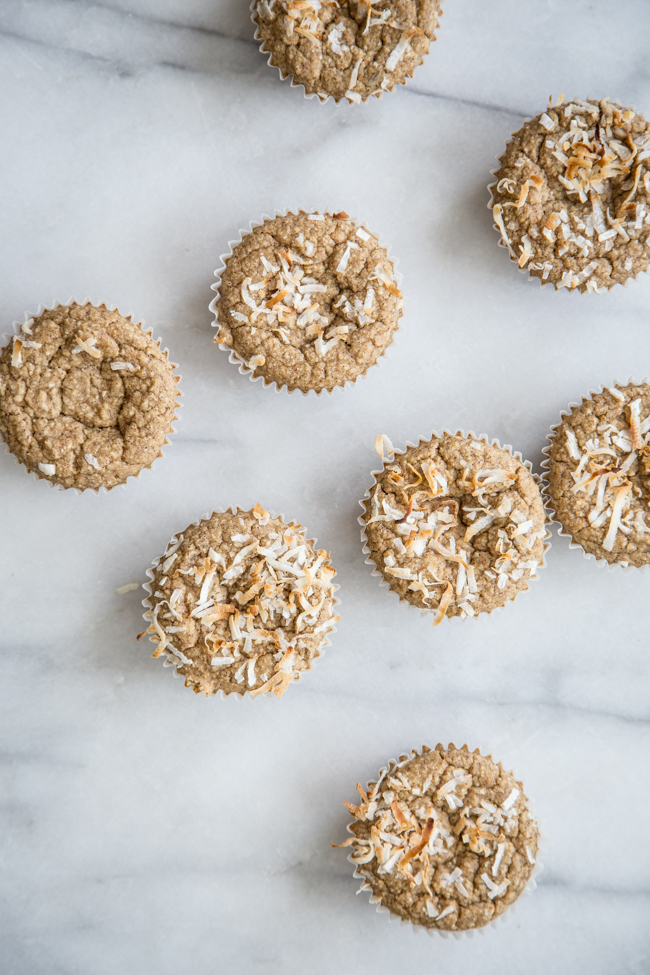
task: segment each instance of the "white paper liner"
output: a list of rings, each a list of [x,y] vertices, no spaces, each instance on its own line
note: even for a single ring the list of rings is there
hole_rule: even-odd
[[[627,287],[629,281],[637,278],[640,273],[647,273],[648,268],[634,275],[630,275],[623,283],[617,281],[609,287],[603,287],[596,291],[581,291],[579,287],[571,288],[554,284],[556,291],[567,291],[571,293],[586,294],[594,293],[599,294],[609,291],[618,286]],[[495,157],[498,164],[495,169],[490,170],[490,175],[496,177],[508,148],[514,138],[525,124],[531,121],[539,116],[526,116],[521,123],[520,128],[511,134],[501,155]],[[544,279],[540,276],[530,274],[530,266],[520,268],[515,257],[509,253],[510,260],[519,273],[523,274],[528,280],[538,282],[540,287],[555,283]],[[497,184],[496,178],[487,188],[490,195],[490,199],[487,205],[488,209],[492,211],[495,204],[493,191]],[[504,240],[500,229],[495,221],[493,228],[499,235],[498,246],[508,250],[508,246]],[[557,108],[562,106],[552,105],[545,108],[539,115],[543,114],[549,108]],[[566,99],[560,104],[566,104],[577,99]],[[621,104],[617,102],[613,104]]]
[[[330,100],[337,102],[334,96],[325,93],[313,92],[307,92],[303,84],[295,80],[293,75],[283,73],[282,69],[272,63],[273,53],[264,47],[264,41],[259,32],[259,27],[255,18],[257,0],[252,0],[250,7],[251,20],[255,28],[254,39],[259,42],[259,50],[267,59],[267,65],[271,68],[277,70],[281,81],[289,80],[292,88],[302,89],[304,98],[308,100],[316,98],[320,104],[324,104]],[[348,104],[362,104],[374,97],[380,99],[384,93],[393,91],[396,85],[406,85],[423,62],[414,66],[411,73],[402,80],[393,82],[390,88],[383,89],[374,92],[364,100],[359,94],[359,99],[351,99],[347,95],[337,101],[341,103],[346,99]],[[439,29],[441,18],[444,12],[441,6],[438,15],[435,30]],[[429,41],[429,49],[424,57],[429,56],[431,45],[437,40],[437,32]]]
[[[585,401],[592,399],[594,395],[599,395],[612,386],[640,385],[650,383],[650,379],[646,377],[639,382],[631,378],[625,383],[616,380],[612,383],[605,385],[582,396],[581,402],[569,402],[567,410],[561,410],[559,421],[551,427],[551,432],[547,435],[548,445],[544,447],[542,453],[546,456],[541,465],[544,472],[541,484],[545,506],[551,522],[557,525],[559,535],[570,539],[569,548],[581,551],[585,559],[592,560],[601,568],[605,568],[609,570],[621,570],[627,573],[646,573],[649,567],[647,564],[639,567],[615,561],[611,562],[592,553],[587,552],[579,542],[574,541],[572,534],[566,530],[558,518],[553,505],[548,478],[550,463],[550,450],[558,429],[565,417],[570,416],[573,408],[581,406]]]
[[[376,913],[387,915],[388,923],[394,923],[402,927],[408,927],[416,934],[423,932],[434,938],[439,936],[443,938],[453,937],[457,940],[464,938],[473,938],[475,934],[484,935],[508,921],[509,917],[515,913],[518,902],[523,898],[528,896],[537,888],[536,878],[544,868],[542,859],[547,853],[542,847],[541,834],[535,862],[530,877],[518,898],[499,915],[480,927],[460,930],[445,930],[418,924],[391,912],[389,908],[382,905],[380,897],[373,894],[368,882],[359,871],[352,858],[351,852],[346,859],[355,866],[353,877],[362,881],[356,894],[369,893],[369,904],[376,904]],[[413,758],[422,754],[422,750],[413,749],[410,755],[401,755],[399,760],[391,759],[379,771],[376,781],[390,768],[391,762],[399,769]],[[528,808],[532,815],[533,804],[529,796],[525,795]],[[349,823],[346,828],[351,835],[355,835],[352,829],[353,823]],[[471,754],[480,753],[480,749],[468,749]],[[446,748],[456,748],[451,742]],[[485,757],[494,761],[491,755]],[[365,786],[370,787],[370,780]],[[513,771],[508,771],[509,774],[514,775]],[[501,763],[495,763],[502,767]]]
[[[148,595],[141,603],[146,608],[143,616],[148,628],[151,623],[154,606],[151,600],[153,594],[154,570],[166,557],[165,553],[169,547],[175,544],[188,527],[198,527],[202,522],[207,521],[215,514],[223,514],[229,511],[235,514],[249,512],[236,505],[230,505],[225,508],[218,507],[207,513],[173,536],[165,547],[165,551],[153,560],[151,567],[146,570],[149,581],[141,585]],[[224,701],[231,697],[239,701],[265,699],[276,696],[270,691],[252,698],[250,694],[251,688],[246,687],[242,693],[222,689],[209,696],[213,698],[219,697]],[[324,641],[313,658],[308,667],[300,671],[300,680],[292,680],[290,686],[303,680],[305,674],[311,671],[313,662],[324,656],[326,648],[332,645],[329,637],[337,631],[336,624],[327,631]],[[173,676],[185,680],[184,676],[178,673],[178,668],[184,664],[172,651],[163,651],[163,668],[173,668]],[[341,587],[337,584],[333,584],[332,610],[342,602],[334,595]],[[267,511],[272,519],[277,518],[287,525],[283,514],[276,515],[272,510]],[[317,539],[305,539],[316,550]],[[151,643],[157,644],[157,640],[151,635],[149,639]]]
[[[434,431],[429,437],[419,437],[419,443],[407,441],[403,449],[394,448],[395,458],[410,448],[416,447],[425,442],[448,435],[478,440],[488,445],[497,447],[507,452],[528,470],[541,490],[542,478],[533,471],[531,462],[524,459],[521,453],[508,444],[502,445],[497,439],[489,440],[486,434],[477,435],[472,431],[451,431],[444,428],[441,435]],[[389,593],[397,597],[400,603],[405,603],[408,609],[417,610],[424,618],[435,614],[437,609],[426,609],[417,606],[400,596],[389,584],[372,559],[366,531],[366,526],[363,514],[357,518],[361,528],[362,553],[366,555],[365,564],[373,566],[372,576],[378,578],[380,587],[387,589]],[[505,603],[488,611],[481,612],[470,618],[476,622],[506,608],[507,603],[515,601],[517,597],[529,591],[530,583],[537,582],[539,570],[546,567],[546,556],[551,547],[551,533],[545,523],[544,547],[541,561],[534,573],[528,580],[529,586],[508,599]],[[373,483],[366,491],[363,499],[358,502],[365,513],[364,501],[369,500],[377,482],[376,477],[383,473],[383,469],[371,471]],[[465,621],[461,616],[448,617],[446,614],[442,621],[453,624]]]
[[[358,380],[364,378],[370,370],[381,365],[381,361],[390,349],[396,346],[398,333],[400,329],[400,320],[404,314],[404,299],[402,295],[402,310],[390,341],[374,363],[356,377],[329,388],[303,390],[297,387],[288,387],[285,383],[279,384],[274,380],[268,380],[262,375],[255,375],[255,368],[251,368],[243,357],[230,346],[223,343],[218,343],[219,350],[229,353],[229,361],[238,367],[241,374],[248,377],[253,383],[261,379],[265,388],[275,386],[276,392],[285,391],[289,395],[298,392],[305,396],[315,395],[319,397],[325,394],[331,396],[335,391],[354,386]],[[253,229],[272,219],[305,213],[316,213],[321,212],[316,210],[305,210],[301,208],[295,213],[290,209],[281,210],[275,209],[272,217],[262,213],[260,221],[250,221],[248,230],[244,229],[239,231],[239,238],[228,242],[229,251],[219,256],[220,266],[213,272],[217,280],[210,287],[216,293],[209,305],[209,310],[214,316],[212,327],[218,330],[220,326],[218,318],[217,305],[222,276],[226,268],[227,262],[233,254],[234,250]],[[393,278],[401,292],[403,277],[398,270],[399,260],[391,255],[391,244],[385,242],[374,234],[378,240],[379,246],[384,249],[393,267]],[[347,217],[358,228],[365,228],[365,223],[352,216]]]
[[[87,297],[80,301],[71,296],[67,301],[54,301],[48,304],[40,304],[36,312],[30,314],[27,311],[23,322],[13,321],[13,333],[4,333],[2,337],[4,340],[2,349],[17,336],[21,335],[21,327],[33,318],[38,318],[47,311],[52,311],[59,307],[68,307],[75,304],[81,306],[89,304],[96,308],[105,307],[109,312],[117,311],[122,317],[130,320],[141,328],[158,345],[172,367],[176,383],[174,414],[171,427],[163,446],[171,444],[170,435],[177,433],[173,425],[183,419],[175,412],[183,407],[182,398],[184,394],[180,388],[181,376],[177,371],[179,365],[170,361],[168,348],[161,348],[162,338],[154,339],[153,328],[144,328],[144,320],[134,320],[132,314],[125,314],[119,310],[117,306],[104,301],[95,301]],[[67,488],[55,481],[40,475],[36,470],[29,470],[23,462],[10,450],[8,445],[2,440],[6,453],[12,456],[16,463],[22,467],[40,483],[44,482],[60,491],[71,491],[78,495],[88,492],[96,495],[109,493],[117,488],[126,488],[131,480],[139,480],[145,471],[151,471],[154,462],[166,456],[161,446],[159,453],[149,466],[145,466],[135,475],[129,475],[125,481],[111,487],[89,488]]]

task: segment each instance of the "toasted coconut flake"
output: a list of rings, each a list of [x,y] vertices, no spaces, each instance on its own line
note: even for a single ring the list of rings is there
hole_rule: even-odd
[[[507,193],[511,195],[515,193],[517,184],[515,180],[506,177],[499,181],[496,188],[498,192]]]
[[[92,337],[86,341],[77,337],[77,345],[72,350],[73,355],[84,352],[94,358],[101,358],[102,355],[100,351],[94,347],[96,343],[96,337]]]
[[[454,905],[449,905],[442,911],[437,915],[436,920],[440,920],[444,918],[450,914],[454,913],[455,908]]]
[[[518,260],[518,267],[523,268],[533,255],[533,251],[532,244],[527,235],[524,235],[522,245],[520,245],[521,251],[521,255]]]
[[[508,236],[502,214],[502,208],[500,204],[495,204],[493,208],[493,215],[498,228],[501,234],[502,240],[509,252],[512,258],[516,260],[516,256],[512,247],[511,242]]]
[[[607,534],[603,542],[603,549],[608,552],[612,551],[618,530],[621,526],[621,516],[623,509],[631,490],[631,484],[627,483],[618,489],[612,510],[611,518]]]
[[[495,878],[498,873],[499,867],[505,851],[506,845],[505,843],[499,843],[497,846],[496,856],[492,866],[492,873]]]
[[[352,836],[347,839],[341,844],[336,844],[331,841],[330,842],[332,848],[344,848],[349,846],[355,843],[359,842],[356,836]]]
[[[502,883],[498,885],[493,882],[485,871],[481,876],[481,878],[488,889],[488,896],[491,900],[504,895],[509,885],[510,881],[506,879]]]
[[[12,367],[17,368],[22,365],[22,355],[21,353],[23,345],[23,341],[18,336],[14,336],[13,341],[11,363]]]
[[[434,825],[434,818],[429,818],[426,823],[424,830],[422,832],[421,839],[412,847],[408,851],[401,860],[400,866],[404,867],[409,862],[420,854],[427,845],[433,831]]]
[[[607,387],[608,392],[616,399],[622,402],[625,402],[625,396],[618,388],[614,387]]]
[[[506,811],[512,807],[516,801],[520,793],[520,790],[514,787],[508,796],[501,805],[501,808]]]
[[[489,512],[479,519],[467,528],[465,533],[464,540],[466,542],[470,541],[476,534],[478,534],[490,526],[498,515],[498,512]]]
[[[405,30],[396,46],[392,51],[387,60],[385,65],[386,71],[391,72],[395,70],[399,62],[410,48],[410,42],[413,36],[424,33],[419,28],[411,27]]]
[[[140,583],[130,583],[122,586],[116,589],[116,594],[123,595],[129,592],[134,591],[140,588]]]
[[[348,241],[344,252],[336,269],[336,272],[341,274],[346,271],[349,261],[352,249],[357,248],[359,245],[352,241]]]
[[[432,624],[435,628],[443,620],[445,616],[453,595],[453,587],[450,581],[448,583],[445,592],[443,595]]]
[[[381,434],[376,437],[375,442],[375,447],[376,451],[383,460],[389,460],[395,453],[394,448],[391,441],[387,435]]]
[[[129,371],[135,371],[135,367],[132,363],[124,361],[114,361],[110,363],[111,370],[116,371],[124,370]]]
[[[640,428],[640,412],[642,404],[641,397],[628,404],[627,408],[629,412],[629,422],[630,430],[632,435],[631,444],[632,449],[639,450],[644,446]]]

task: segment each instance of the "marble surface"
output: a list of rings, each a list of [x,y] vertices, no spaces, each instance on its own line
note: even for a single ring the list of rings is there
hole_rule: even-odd
[[[556,94],[615,98],[650,113],[648,0],[620,0],[614,25],[608,0],[447,2],[438,41],[408,87],[363,107],[309,102],[271,71],[256,46],[245,0],[0,0],[1,329],[40,303],[74,296],[113,303],[153,326],[183,370],[184,416],[166,458],[131,486],[100,496],[55,492],[1,454],[0,955],[3,975],[282,973],[286,975],[479,970],[483,975],[650,972],[648,807],[650,575],[604,571],[555,536],[547,567],[532,591],[490,619],[437,627],[388,598],[362,559],[356,517],[376,459],[373,437],[383,431],[398,444],[446,426],[473,429],[514,445],[539,469],[546,434],[563,406],[593,386],[649,371],[649,278],[600,296],[543,291],[516,272],[500,249],[486,205],[489,172],[509,133]],[[258,501],[303,522],[332,553],[341,585],[341,624],[324,659],[280,702],[195,698],[134,639],[141,626],[141,593],[116,594],[118,586],[140,580],[171,534],[213,507]],[[386,922],[356,891],[345,855],[328,844],[345,837],[345,800],[392,755],[438,740],[481,747],[514,768],[533,796],[547,855],[538,888],[500,927],[472,940],[430,939]],[[400,262],[407,302],[400,336],[383,361],[352,389],[319,399],[280,395],[244,379],[211,342],[209,284],[227,241],[264,211],[294,206],[347,209],[389,240]]]

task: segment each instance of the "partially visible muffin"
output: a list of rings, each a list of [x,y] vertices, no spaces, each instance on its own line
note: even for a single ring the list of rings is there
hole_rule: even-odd
[[[263,40],[262,51],[271,54],[270,63],[279,69],[283,78],[292,77],[295,83],[303,85],[307,94],[317,94],[323,101],[330,95],[337,101],[347,97],[349,102],[360,103],[372,95],[378,96],[409,78],[428,52],[441,14],[441,0],[308,0],[257,0],[253,5],[253,18],[257,26],[256,38]]]
[[[640,567],[650,563],[650,385],[644,383],[613,386],[582,400],[553,430],[548,451],[547,495],[556,520],[587,553],[611,563]]]
[[[424,745],[420,754],[416,751],[393,762],[365,789],[359,784],[360,804],[345,803],[355,819],[348,829],[354,835],[340,846],[352,847],[350,858],[363,882],[362,889],[373,891],[371,901],[387,908],[393,914],[418,926],[445,931],[460,931],[482,927],[501,914],[517,900],[531,880],[538,853],[539,831],[527,805],[523,784],[488,757],[451,744],[446,748],[439,743],[433,751]]]
[[[403,599],[423,610],[434,612],[434,626],[446,616],[473,616],[494,610],[526,589],[543,560],[546,534],[544,508],[538,485],[527,467],[509,451],[470,436],[444,434],[394,455],[391,445],[389,457],[363,505],[365,510],[362,521],[371,559],[390,587]],[[381,454],[386,438],[378,437],[378,449]]]
[[[218,691],[256,696],[270,692],[281,698],[288,686],[318,657],[339,617],[334,612],[335,571],[325,550],[316,551],[302,526],[273,517],[258,504],[250,511],[234,510],[218,513],[188,528],[170,542],[164,554],[154,561],[146,617],[151,623],[147,632],[157,645],[154,657],[165,655],[196,693],[214,694]]]
[[[30,471],[65,488],[90,489],[111,488],[148,467],[159,456],[173,425],[178,379],[166,354],[141,326],[104,306],[76,305],[59,306],[27,321],[0,354],[0,431],[10,450]]]
[[[241,362],[269,383],[304,391],[330,389],[355,380],[376,362],[391,342],[402,312],[402,296],[395,282],[393,264],[376,236],[354,223],[346,213],[328,214],[302,212],[268,219],[245,236],[227,260],[213,305],[220,328],[215,341],[233,351]]]
[[[528,122],[512,136],[495,174],[496,184],[492,187],[494,220],[513,261],[543,282],[580,291],[603,291],[646,270],[650,261],[650,174],[646,163],[650,148],[650,125],[643,116],[606,99],[558,103]]]

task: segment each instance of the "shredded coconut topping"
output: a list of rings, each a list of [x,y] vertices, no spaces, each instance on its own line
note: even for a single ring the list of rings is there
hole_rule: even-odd
[[[615,561],[624,561],[639,565],[650,559],[650,548],[646,518],[650,510],[650,389],[647,385],[612,387],[594,397],[598,423],[594,414],[594,401],[587,400],[563,421],[551,447],[550,460],[550,488],[558,516],[575,538],[589,551]]]
[[[356,378],[363,365],[368,368],[367,346],[372,345],[371,361],[379,356],[391,338],[402,308],[402,296],[394,281],[392,264],[374,237],[355,225],[343,210],[335,215],[301,214],[275,218],[252,232],[233,253],[232,284],[228,265],[222,280],[222,296],[217,306],[221,326],[215,341],[235,349],[251,369],[266,367],[262,373],[276,380],[276,372],[313,372],[320,380],[304,380],[308,388],[329,387],[319,361],[328,358],[327,371],[345,371],[345,378]],[[246,250],[246,275],[237,277],[238,250]],[[328,220],[327,228],[310,228],[308,220]],[[265,354],[257,351],[262,340]],[[281,243],[289,238],[291,245]]]
[[[543,558],[545,532],[543,504],[536,483],[523,465],[502,449],[458,436],[446,436],[396,455],[389,440],[383,434],[376,439],[376,449],[384,461],[384,469],[365,504],[365,524],[372,559],[401,597],[434,613],[434,627],[447,615],[473,616],[500,605],[526,587]],[[490,466],[496,461],[504,466]]]
[[[415,923],[450,929],[481,926],[500,913],[521,894],[531,874],[537,848],[538,831],[527,809],[520,782],[515,784],[511,774],[476,752],[438,745],[434,751],[425,748],[390,764],[366,790],[358,783],[359,803],[344,802],[354,819],[350,829],[353,835],[340,846],[352,848],[350,858],[374,896],[394,912]]]
[[[292,680],[297,680],[302,670],[309,668],[339,617],[333,612],[334,572],[326,551],[313,549],[300,525],[282,523],[257,504],[251,512],[215,514],[210,520],[188,528],[181,539],[155,564],[150,633],[157,646],[153,656],[186,654],[186,668],[180,670],[189,686],[209,694],[221,688],[229,692],[245,682],[252,696],[272,692],[280,698]],[[227,555],[226,559],[208,543],[213,539]]]
[[[265,49],[271,53],[271,63],[279,67],[283,75],[291,74],[310,93],[317,93],[322,100],[332,95],[337,101],[344,97],[353,102],[359,102],[409,77],[427,52],[435,30],[440,12],[439,0],[420,0],[413,10],[401,4],[399,8],[390,0],[256,0],[255,16]]]
[[[644,221],[649,202],[650,127],[641,116],[605,100],[550,105],[548,110],[524,125],[509,144],[498,172],[495,190],[494,218],[511,258],[543,280],[552,280],[556,287],[598,292],[647,268],[649,258],[637,247],[626,256],[613,247],[636,240],[644,248],[650,241],[650,233]]]

